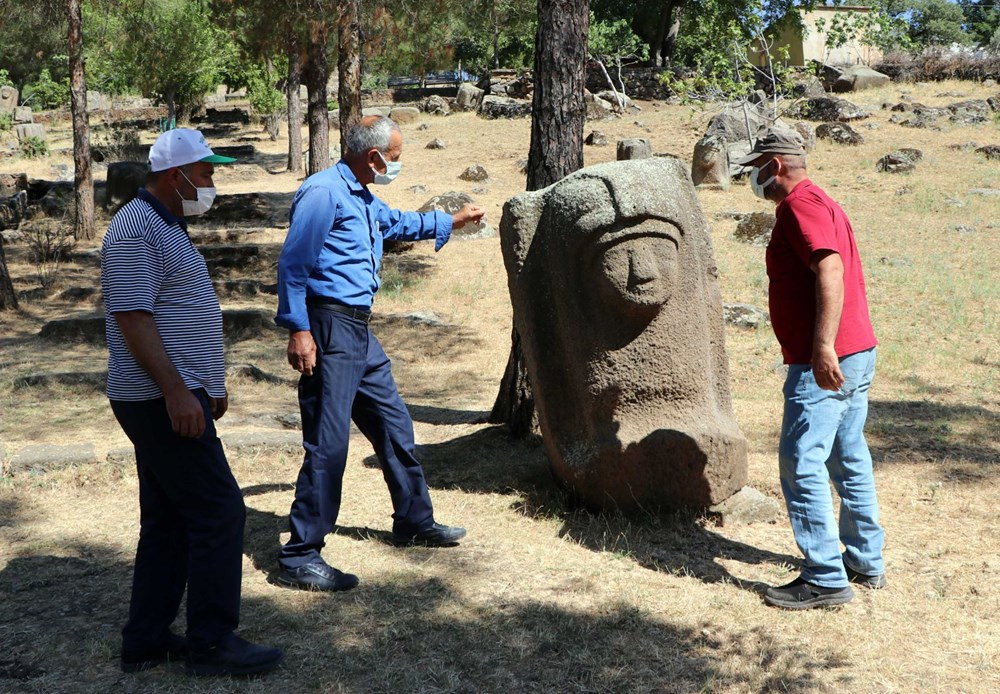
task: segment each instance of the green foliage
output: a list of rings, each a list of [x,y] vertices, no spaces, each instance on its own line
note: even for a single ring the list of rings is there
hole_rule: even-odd
[[[947,0],[889,0],[888,11],[893,17],[905,20],[908,25],[908,34],[914,45],[921,47],[934,45],[967,44],[972,43],[972,38],[964,29],[965,16],[961,7]]]
[[[4,68],[0,68],[0,86],[11,85],[13,84],[8,71]]]
[[[60,12],[55,12],[44,2],[32,0],[28,2],[15,2],[16,7],[0,23],[0,63],[8,73],[7,81],[20,88],[37,79],[44,68],[48,70],[52,79],[59,81],[68,76],[68,63],[66,59],[67,25],[65,8]]]
[[[7,132],[13,129],[13,112],[0,112],[0,132]]]
[[[588,50],[591,55],[607,62],[615,62],[627,57],[632,56],[644,60],[648,57],[648,46],[639,36],[634,33],[628,20],[624,19],[612,20],[598,20],[592,11],[588,29]]]
[[[515,68],[529,67],[533,64],[534,42],[537,19],[535,0],[472,0],[463,6],[459,4],[458,23],[453,32],[452,40],[456,60],[460,60],[474,71],[483,72],[494,67]]]
[[[909,50],[913,48],[913,43],[908,33],[908,26],[904,20],[889,13],[886,3],[881,0],[873,4],[868,12],[860,12],[848,11],[834,14],[829,18],[820,18],[815,23],[817,30],[825,34],[824,42],[828,51],[839,49],[853,42],[866,46],[873,46],[885,52],[893,50]]]
[[[384,73],[366,73],[362,75],[361,84],[361,89],[366,91],[381,90],[388,88],[388,76]]]
[[[22,95],[21,101],[42,110],[59,108],[68,104],[70,93],[68,79],[58,82],[53,80],[48,69],[43,68],[36,81],[26,86]]]
[[[49,144],[42,138],[35,136],[31,136],[25,138],[20,141],[19,146],[20,155],[24,158],[29,159],[34,159],[49,155]]]
[[[971,39],[979,46],[989,46],[996,49],[1000,43],[995,39],[1000,38],[997,33],[1000,29],[1000,9],[996,4],[996,0],[958,0],[958,4],[961,8],[964,16],[964,25]]]

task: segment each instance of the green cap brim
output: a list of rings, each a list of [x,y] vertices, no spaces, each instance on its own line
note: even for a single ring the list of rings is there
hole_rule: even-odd
[[[218,155],[214,154],[204,158],[198,161],[205,163],[220,164],[226,164],[235,162],[238,160],[235,158]]]

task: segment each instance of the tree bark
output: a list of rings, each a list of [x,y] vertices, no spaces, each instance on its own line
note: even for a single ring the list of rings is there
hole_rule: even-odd
[[[322,22],[313,22],[310,28],[310,36],[308,48],[308,60],[304,74],[308,92],[308,121],[309,141],[308,176],[330,167],[329,140],[329,122],[327,98],[327,84],[329,76],[327,49],[328,27]]]
[[[286,78],[286,85],[288,132],[288,160],[287,165],[288,171],[298,172],[302,171],[302,138],[301,133],[302,117],[300,95],[302,60],[299,38],[293,31],[289,37],[287,48],[288,68]]]
[[[10,274],[6,262],[2,236],[0,236],[0,310],[14,310],[18,309],[18,302],[16,293],[14,290]],[[0,223],[0,230],[2,230],[4,224]]]
[[[661,67],[669,65],[673,58],[676,47],[676,42],[680,27],[681,14],[685,0],[668,0],[664,3],[661,13],[656,35],[651,45],[651,61],[654,66]]]
[[[87,106],[87,93],[85,77],[85,64],[83,53],[81,0],[67,0],[68,18],[68,41],[69,63],[71,75],[70,85],[73,140],[75,206],[75,222],[74,235],[76,239],[90,240],[95,237],[94,189],[91,167],[91,156],[89,138],[89,124]]]
[[[583,166],[583,134],[586,113],[584,100],[589,12],[589,0],[539,0],[535,52],[531,139],[529,148],[527,190],[536,190],[549,186]],[[534,401],[518,334],[515,326],[512,330],[512,345],[508,363],[490,419],[494,423],[506,423],[514,436],[527,436],[535,427]]]
[[[338,66],[339,84],[338,93],[341,157],[347,152],[346,140],[350,128],[360,122],[362,110],[361,99],[360,21],[360,0],[344,0],[340,6],[340,14],[338,18]]]

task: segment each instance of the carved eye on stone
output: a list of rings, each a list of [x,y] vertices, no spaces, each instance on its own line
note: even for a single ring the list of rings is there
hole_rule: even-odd
[[[628,314],[645,314],[658,311],[672,296],[677,275],[678,235],[676,229],[667,223],[651,220],[628,229],[626,234],[615,234],[604,247],[597,260],[598,266],[597,270],[600,292],[604,301]]]

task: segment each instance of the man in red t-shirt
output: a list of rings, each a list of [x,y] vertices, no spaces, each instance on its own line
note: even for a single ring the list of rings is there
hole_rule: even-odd
[[[735,163],[753,166],[749,181],[755,194],[776,203],[776,221],[766,253],[771,321],[789,371],[784,388],[785,403],[779,451],[780,479],[793,532],[805,560],[799,577],[784,586],[768,588],[764,599],[769,604],[793,610],[846,603],[854,597],[850,582],[880,589],[886,585],[882,552],[885,537],[878,520],[878,507],[870,454],[863,432],[868,410],[868,392],[874,373],[876,340],[869,316],[863,272],[851,224],[842,208],[807,178],[805,152],[801,137],[794,131],[774,126],[758,139],[751,153]],[[839,528],[834,515],[829,482],[833,481],[841,501]]]

